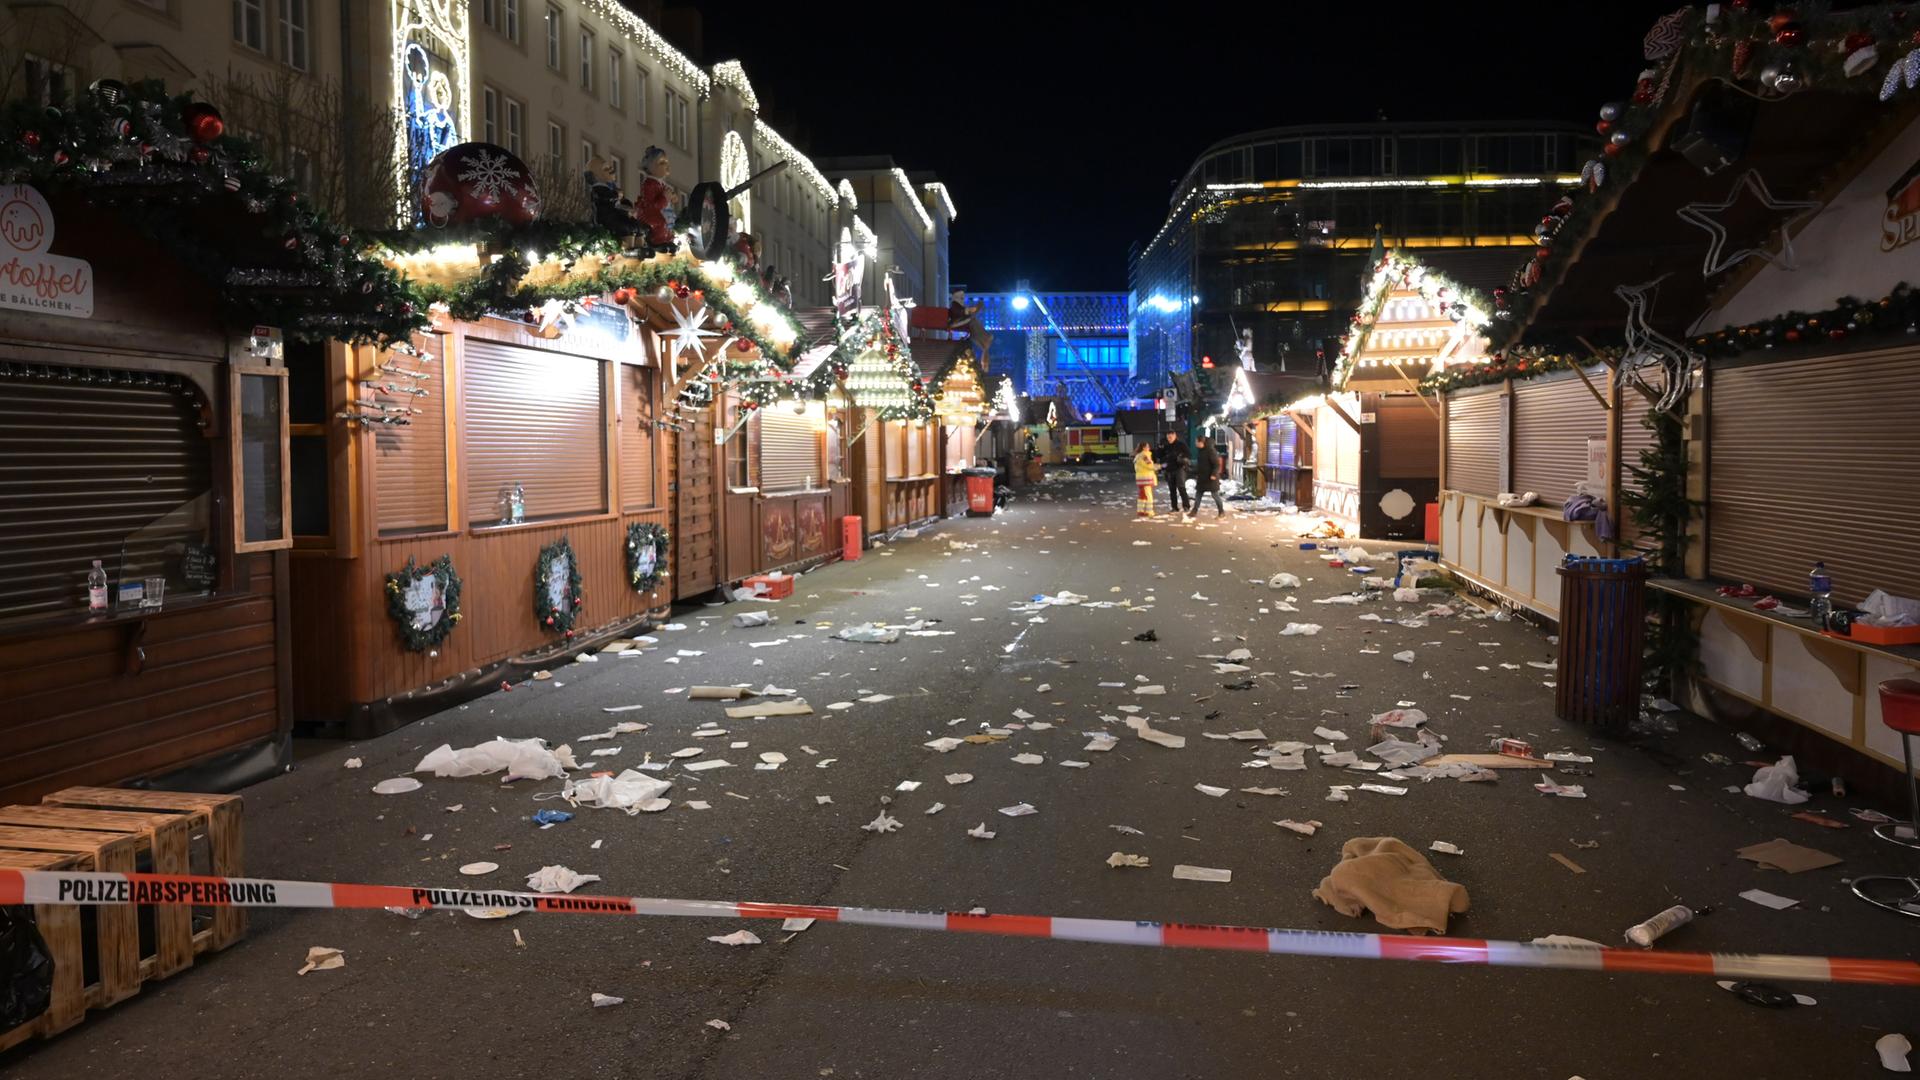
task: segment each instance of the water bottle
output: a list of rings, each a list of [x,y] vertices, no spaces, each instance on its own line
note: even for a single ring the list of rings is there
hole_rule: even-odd
[[[88,574],[88,606],[90,612],[104,612],[109,609],[108,586],[108,579],[101,560],[95,559]]]
[[[1811,616],[1817,627],[1825,627],[1832,610],[1831,591],[1831,580],[1824,562],[1817,562],[1810,574]]]

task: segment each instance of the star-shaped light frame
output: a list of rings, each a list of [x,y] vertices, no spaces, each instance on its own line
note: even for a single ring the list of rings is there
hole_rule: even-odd
[[[1724,201],[1716,204],[1691,202],[1676,212],[1680,219],[1707,232],[1711,241],[1703,263],[1702,277],[1712,277],[1754,255],[1787,270],[1797,269],[1791,234],[1792,226],[1823,208],[1824,204],[1816,201],[1794,201],[1776,199],[1757,170],[1749,169],[1736,182]],[[1762,207],[1773,212],[1794,211],[1766,234],[1769,238],[1776,228],[1781,238],[1778,256],[1764,247],[1746,247],[1727,255],[1723,253],[1728,242],[1728,231],[1715,217],[1739,204],[1748,193],[1758,199]]]
[[[708,318],[708,309],[703,303],[692,311],[685,310],[677,303],[670,307],[676,324],[673,329],[662,332],[660,336],[668,347],[668,358],[670,366],[677,369],[682,352],[691,351],[696,362],[704,358],[702,339],[720,336],[719,332],[705,328]]]

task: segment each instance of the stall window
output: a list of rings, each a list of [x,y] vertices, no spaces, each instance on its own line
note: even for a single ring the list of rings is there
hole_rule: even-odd
[[[520,491],[524,520],[548,520],[605,512],[607,471],[604,388],[600,361],[467,337],[463,357],[463,442],[466,473],[466,518],[476,527],[507,522],[516,489]]]
[[[797,415],[784,404],[761,410],[759,417],[759,448],[761,488],[768,492],[780,492],[822,487],[823,483],[822,441],[817,419],[812,409]]]
[[[52,368],[0,359],[0,460],[9,464],[12,481],[0,486],[0,519],[14,523],[0,532],[0,620],[85,611],[90,563],[98,558],[113,584],[157,575],[167,579],[166,599],[211,591],[215,566],[211,543],[212,457],[199,396],[183,379],[145,371]]]
[[[848,416],[845,412],[836,410],[828,413],[825,443],[827,475],[834,481],[846,481],[845,462],[848,456],[845,444],[847,437]]]
[[[734,433],[722,447],[725,478],[729,487],[735,490],[747,490],[754,487],[751,475],[751,460],[748,452],[750,437],[750,423],[740,423],[741,409],[737,401],[729,398],[722,412],[723,420]]]
[[[234,533],[236,553],[291,548],[290,463],[287,451],[287,370],[235,363],[231,369],[229,425],[235,440],[232,460]]]
[[[447,442],[444,362],[438,354],[442,338],[434,339],[435,347],[416,357],[393,353],[378,353],[381,370],[370,374],[384,385],[425,389],[427,394],[383,393],[370,395],[373,401],[387,407],[403,406],[417,410],[407,425],[372,425],[372,445],[377,527],[381,537],[443,531],[448,528]]]
[[[289,442],[291,488],[292,528],[299,547],[326,548],[332,545],[332,492],[329,480],[330,467],[328,389],[329,379],[328,347],[318,342],[287,343]]]
[[[656,433],[654,406],[654,384],[657,376],[654,368],[622,365],[617,368],[621,387],[621,460],[620,464],[622,509],[628,512],[653,508],[656,503],[655,483]]]

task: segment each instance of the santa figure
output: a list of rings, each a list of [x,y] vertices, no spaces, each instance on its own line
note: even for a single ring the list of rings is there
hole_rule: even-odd
[[[646,227],[648,243],[655,248],[671,250],[674,246],[672,228],[675,217],[674,205],[676,193],[667,181],[671,170],[671,165],[665,150],[657,146],[650,146],[642,157],[641,166],[644,178],[634,205],[633,216]]]

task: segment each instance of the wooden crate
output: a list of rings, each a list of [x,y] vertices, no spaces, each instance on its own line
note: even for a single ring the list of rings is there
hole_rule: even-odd
[[[84,984],[84,959],[81,909],[72,905],[35,904],[34,913],[38,928],[55,962],[52,993],[47,1010],[37,1018],[0,1033],[0,1053],[30,1038],[51,1036],[72,1027],[83,1019],[88,1006],[88,988]],[[84,856],[68,854],[0,851],[0,868],[19,870],[64,870],[83,869]]]
[[[181,814],[94,810],[42,805],[0,807],[0,826],[125,834],[135,836],[136,863],[160,874],[189,874],[189,818]],[[140,956],[140,980],[163,979],[191,966],[195,952],[191,908],[177,905],[158,905],[135,914],[137,919],[143,913],[152,923],[153,953]]]
[[[243,799],[239,796],[90,787],[69,787],[43,797],[42,806],[177,815],[186,821],[189,840],[202,836],[207,838],[209,874],[225,877],[244,877]],[[222,905],[213,909],[211,928],[192,935],[194,953],[224,949],[245,935],[246,909]]]
[[[66,869],[107,872],[133,872],[141,839],[138,834],[0,825],[0,851],[15,857],[61,855],[75,858]],[[88,1005],[103,1008],[133,996],[140,988],[140,946],[137,910],[131,906],[102,906],[93,909],[99,982],[88,988]]]

